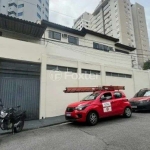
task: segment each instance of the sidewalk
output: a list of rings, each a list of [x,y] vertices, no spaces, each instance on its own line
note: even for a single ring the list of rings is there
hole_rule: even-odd
[[[34,129],[45,127],[59,124],[68,122],[65,120],[65,116],[63,115],[64,116],[60,116],[48,118],[40,120],[36,120],[26,121],[24,127],[23,131]],[[0,129],[0,134],[5,134],[3,133],[11,132],[11,130],[5,131],[4,131]]]

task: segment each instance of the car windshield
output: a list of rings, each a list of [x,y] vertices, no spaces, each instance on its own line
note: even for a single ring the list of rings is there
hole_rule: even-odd
[[[99,95],[101,93],[93,93],[89,95],[84,98],[83,101],[95,100]]]
[[[150,96],[150,90],[141,90],[133,97],[145,97]]]

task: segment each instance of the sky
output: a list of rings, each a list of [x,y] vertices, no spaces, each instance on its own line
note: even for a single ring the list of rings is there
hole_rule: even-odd
[[[50,15],[49,17],[51,22],[57,23],[65,26],[72,27],[74,19],[78,18],[82,13],[86,11],[87,12],[92,13],[98,4],[99,4],[100,0],[50,0]],[[149,36],[150,38],[150,1],[148,0],[129,0],[134,4],[136,2],[144,6],[145,10],[147,24]]]

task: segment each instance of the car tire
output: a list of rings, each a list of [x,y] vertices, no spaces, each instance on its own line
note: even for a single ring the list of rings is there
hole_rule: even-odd
[[[89,125],[93,126],[97,124],[98,122],[98,118],[99,120],[98,115],[96,112],[93,111],[88,113],[86,121],[88,124]]]
[[[124,112],[123,116],[126,118],[130,118],[132,115],[132,111],[130,107],[126,107],[124,110]]]

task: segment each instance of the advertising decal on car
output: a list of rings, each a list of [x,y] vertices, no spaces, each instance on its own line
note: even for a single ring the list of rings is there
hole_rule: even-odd
[[[103,107],[103,111],[106,112],[111,112],[112,111],[112,107],[110,102],[104,102],[106,103],[102,103]]]

